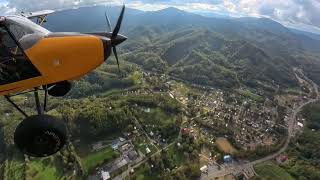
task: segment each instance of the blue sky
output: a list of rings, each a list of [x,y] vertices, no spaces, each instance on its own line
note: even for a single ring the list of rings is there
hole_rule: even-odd
[[[47,9],[59,9],[70,8],[76,6],[84,6],[98,4],[112,4],[119,5],[123,3],[130,7],[146,11],[157,10],[169,7],[175,7],[184,10],[196,13],[209,13],[221,14],[234,17],[241,17],[245,16],[258,17],[267,17],[277,21],[287,26],[295,27],[304,30],[316,32],[320,33],[320,0],[0,0],[0,13],[5,14],[23,11],[33,11]]]

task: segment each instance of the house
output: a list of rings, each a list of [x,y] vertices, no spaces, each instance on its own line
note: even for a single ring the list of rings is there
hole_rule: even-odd
[[[102,142],[98,142],[94,144],[93,143],[92,149],[93,151],[97,151],[103,148],[103,146]]]
[[[182,135],[188,135],[190,131],[188,128],[184,128],[181,130],[182,132],[181,131]]]
[[[145,110],[144,108],[144,112],[149,113],[150,113],[151,109],[150,108],[146,108]]]
[[[233,161],[230,155],[225,155],[223,158],[225,163],[229,163]]]
[[[201,167],[200,170],[202,173],[206,173],[208,171],[208,167],[209,166],[205,165]]]
[[[134,160],[138,158],[138,155],[136,151],[133,150],[128,153],[128,157],[130,160]]]
[[[301,123],[299,122],[298,122],[297,121],[297,125],[302,128],[305,126]]]
[[[128,151],[126,150],[130,149],[131,145],[127,143],[125,144],[121,147],[122,149],[122,151]]]
[[[107,180],[111,179],[110,174],[111,173],[103,171],[102,170],[101,175],[102,180]]]
[[[126,133],[124,133],[125,137],[127,137],[127,139],[131,139],[133,134],[130,132]]]
[[[147,146],[146,148],[146,152],[148,155],[151,151]]]
[[[288,156],[286,155],[281,155],[277,157],[276,160],[278,164],[283,164],[287,162],[288,158]]]
[[[119,145],[119,141],[115,140],[117,141],[113,141],[111,145],[112,149],[114,150],[118,150],[120,143]]]
[[[121,168],[129,163],[125,160],[127,159],[122,159],[121,161],[117,163],[117,167],[120,168]]]

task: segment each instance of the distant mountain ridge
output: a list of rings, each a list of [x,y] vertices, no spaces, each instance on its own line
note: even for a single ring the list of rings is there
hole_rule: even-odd
[[[279,85],[285,87],[297,86],[292,67],[299,67],[305,70],[309,77],[320,84],[320,58],[320,40],[305,33],[299,33],[287,28],[279,23],[267,18],[212,18],[190,13],[174,8],[169,8],[158,11],[145,12],[128,8],[125,15],[121,32],[129,37],[128,41],[122,46],[122,50],[131,55],[125,57],[126,60],[140,65],[149,70],[158,70],[169,73],[182,79],[196,83],[208,85],[214,85],[225,88],[237,87],[243,84],[255,88],[262,84],[275,87]],[[103,6],[96,6],[60,11],[48,16],[46,27],[53,31],[78,31],[83,32],[108,31],[104,14],[106,9],[114,26],[121,8],[107,8]]]
[[[216,18],[210,18],[187,12],[174,8],[169,8],[158,11],[145,12],[128,8],[125,15],[123,31],[127,31],[126,33],[136,26],[161,26],[170,30],[176,29],[181,27],[190,26],[208,28],[214,31],[222,34],[226,37],[235,39],[244,38],[255,43],[260,44],[261,47],[269,49],[271,52],[279,49],[287,49],[287,51],[293,51],[306,50],[315,53],[320,52],[320,40],[311,37],[301,33],[300,34],[294,33],[279,23],[265,18],[238,18],[234,19]],[[78,31],[83,32],[102,31],[106,31],[106,21],[104,16],[104,12],[107,11],[111,18],[114,24],[119,13],[119,7],[107,8],[104,6],[95,6],[93,7],[85,7],[74,9],[59,11],[52,15],[48,16],[48,22],[45,27],[53,31]],[[265,35],[269,36],[270,33],[273,38],[263,37]],[[275,40],[276,37],[280,40]],[[274,43],[271,45],[267,43]],[[307,44],[312,44],[311,46]]]
[[[288,29],[294,33],[298,34],[302,34],[308,36],[313,39],[320,40],[320,34],[318,34],[310,32],[303,31],[296,29],[290,28]]]

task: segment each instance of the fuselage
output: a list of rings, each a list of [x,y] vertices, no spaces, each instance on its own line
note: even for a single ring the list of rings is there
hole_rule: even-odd
[[[18,16],[8,16],[0,19],[0,27],[2,39],[8,39],[12,38],[12,43],[7,44],[16,44],[16,49],[9,49],[13,55],[12,59],[5,57],[2,65],[0,60],[0,95],[4,95],[14,93],[41,86],[67,80],[72,80],[77,79],[98,67],[100,65],[111,55],[111,43],[109,38],[101,35],[104,33],[83,34],[79,33],[53,33],[34,23],[26,18]],[[16,75],[11,71],[12,76],[9,76],[5,71],[9,72],[10,66],[15,66],[15,62],[17,65],[15,72],[19,72],[24,67],[30,66],[30,71],[26,70],[22,71],[20,75]],[[22,30],[22,35],[13,31],[15,30]],[[25,61],[23,67],[21,67],[21,61]],[[19,49],[22,52],[18,57],[19,51]],[[4,55],[0,54],[0,58]]]

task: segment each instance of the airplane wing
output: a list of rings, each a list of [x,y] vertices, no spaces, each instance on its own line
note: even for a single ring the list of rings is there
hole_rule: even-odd
[[[37,18],[45,17],[46,16],[55,12],[56,11],[50,10],[44,10],[40,11],[27,13],[22,12],[21,15],[30,19]]]

